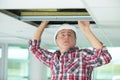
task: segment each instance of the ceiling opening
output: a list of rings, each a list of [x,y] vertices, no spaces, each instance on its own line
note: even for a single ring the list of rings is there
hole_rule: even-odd
[[[0,12],[2,12],[8,15],[16,18],[17,19],[25,22],[35,26],[38,26],[42,20],[48,20],[51,22],[48,24],[59,24],[63,23],[76,24],[78,20],[89,20],[91,24],[95,24],[95,20],[94,22],[92,18],[86,9],[82,8],[80,9],[23,9],[19,10],[21,9],[7,10],[0,10]]]

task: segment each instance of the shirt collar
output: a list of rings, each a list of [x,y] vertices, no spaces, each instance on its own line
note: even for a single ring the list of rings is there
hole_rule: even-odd
[[[80,48],[77,47],[73,47],[71,48],[67,51],[63,53],[70,53],[74,52]],[[54,52],[60,55],[60,50],[56,50],[58,51]]]

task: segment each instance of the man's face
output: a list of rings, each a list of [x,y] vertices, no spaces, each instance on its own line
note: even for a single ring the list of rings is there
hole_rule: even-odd
[[[76,35],[74,31],[70,29],[64,29],[60,31],[59,31],[56,38],[56,43],[59,48],[64,48],[68,49],[75,46],[76,44],[76,36],[74,35]]]

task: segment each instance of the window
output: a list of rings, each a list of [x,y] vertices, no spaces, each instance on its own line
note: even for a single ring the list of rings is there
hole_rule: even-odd
[[[95,75],[94,73],[95,77],[95,80],[120,80],[120,57],[119,59],[120,55],[119,53],[120,47],[115,47],[113,48],[108,48],[109,51],[112,57],[112,59],[111,63],[108,64],[97,68],[95,71]]]
[[[28,49],[27,48],[23,48],[15,46],[9,46],[8,49],[8,80],[29,80],[29,56]]]

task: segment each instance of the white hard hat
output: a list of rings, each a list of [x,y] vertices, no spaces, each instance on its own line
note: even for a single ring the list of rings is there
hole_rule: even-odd
[[[60,26],[56,31],[54,35],[54,42],[59,31],[63,30],[64,29],[70,29],[74,31],[76,34],[77,32],[77,30],[75,26],[68,24],[64,24]]]

